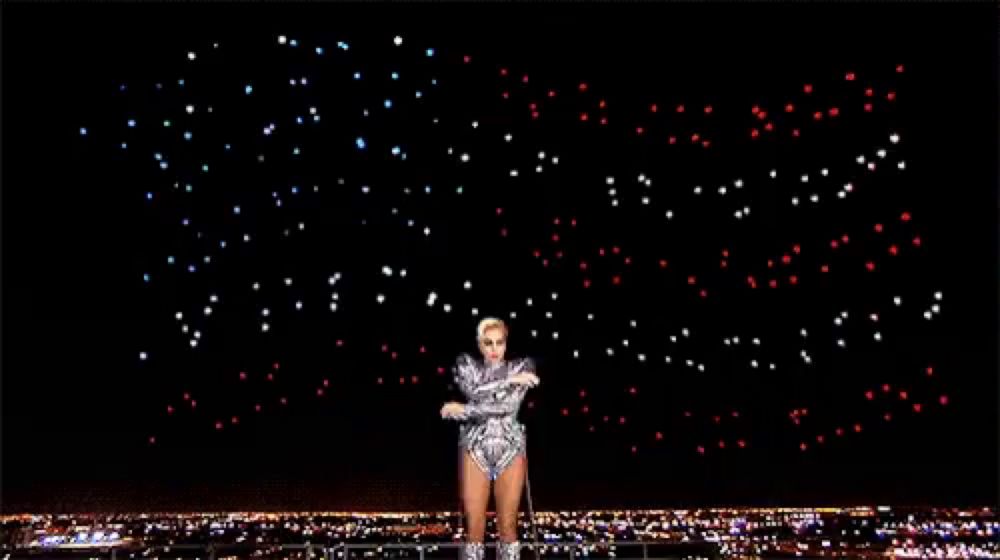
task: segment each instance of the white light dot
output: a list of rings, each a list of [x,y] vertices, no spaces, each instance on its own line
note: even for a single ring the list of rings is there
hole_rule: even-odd
[[[204,315],[208,316],[211,315],[212,311],[212,309],[210,306],[206,306],[204,309]]]
[[[335,312],[336,310],[337,312],[338,304],[335,302],[331,302],[330,305],[330,310]]]
[[[380,304],[382,304],[385,300],[385,296],[382,294],[378,294],[376,298],[377,302]]]
[[[943,293],[939,291],[934,293],[934,298],[939,301],[943,299]]]
[[[900,138],[899,134],[893,133],[894,134],[890,135],[890,139],[891,143],[896,144],[899,142]]]
[[[383,275],[390,277],[391,277],[393,272],[392,271],[391,267],[387,266],[383,266],[382,271]]]
[[[140,352],[139,355],[139,359],[144,361],[147,360],[148,356],[149,355],[145,352]]]
[[[474,316],[478,316],[478,308],[472,308],[471,313]]]
[[[446,303],[446,304],[443,305],[443,310],[446,312],[450,312],[452,308],[451,305]]]
[[[901,297],[899,296],[895,296],[893,299],[894,303],[896,306],[900,306],[901,304]]]
[[[265,322],[261,324],[262,332],[268,332],[270,328],[268,323]]]
[[[874,339],[877,341],[881,341],[882,338],[880,333],[876,331],[873,335]]]
[[[394,45],[399,46],[403,44],[403,37],[396,35],[393,40]]]
[[[606,179],[606,184],[609,185],[613,185],[615,181],[614,177],[610,176],[607,176]]]

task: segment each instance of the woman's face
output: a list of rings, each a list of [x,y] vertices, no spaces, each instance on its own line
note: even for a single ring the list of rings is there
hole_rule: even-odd
[[[497,327],[492,327],[485,330],[483,337],[479,340],[479,347],[486,360],[492,362],[497,362],[503,359],[506,348],[506,339],[504,335],[503,330]]]

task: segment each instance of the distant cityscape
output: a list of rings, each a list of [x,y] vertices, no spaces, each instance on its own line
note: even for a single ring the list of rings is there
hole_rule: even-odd
[[[590,557],[595,558],[801,557],[1000,558],[1000,525],[994,508],[969,509],[899,508],[884,506],[847,508],[730,508],[667,510],[553,511],[536,513],[534,526],[526,512],[520,522],[522,542],[529,548],[537,535],[540,556],[552,558]],[[71,558],[181,557],[186,558],[252,557],[351,558],[455,558],[464,536],[461,517],[455,512],[358,513],[354,512],[207,512],[203,513],[35,514],[4,515],[0,543],[3,559],[52,557]],[[490,514],[487,543],[496,542],[495,519]]]

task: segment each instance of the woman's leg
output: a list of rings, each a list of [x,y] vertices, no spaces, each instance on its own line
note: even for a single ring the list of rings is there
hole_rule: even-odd
[[[497,509],[498,527],[501,542],[514,543],[518,541],[518,512],[525,479],[526,465],[526,456],[521,452],[504,470],[497,478],[494,489]]]
[[[462,450],[461,455],[460,477],[461,493],[466,521],[467,541],[471,543],[483,543],[485,538],[486,514],[489,497],[490,480],[474,461],[469,452]]]

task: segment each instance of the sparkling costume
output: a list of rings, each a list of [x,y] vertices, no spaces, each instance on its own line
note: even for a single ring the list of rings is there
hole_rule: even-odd
[[[535,372],[535,364],[531,358],[527,358],[490,364],[463,353],[459,355],[453,370],[455,381],[468,400],[463,414],[453,418],[463,422],[460,429],[459,447],[470,454],[474,461],[490,480],[496,480],[499,476],[525,448],[525,427],[515,418],[529,386],[514,383],[508,378],[522,372]],[[518,560],[520,555],[520,543],[515,542],[498,542],[498,560]],[[484,543],[470,543],[464,545],[463,560],[482,560],[485,552]]]

